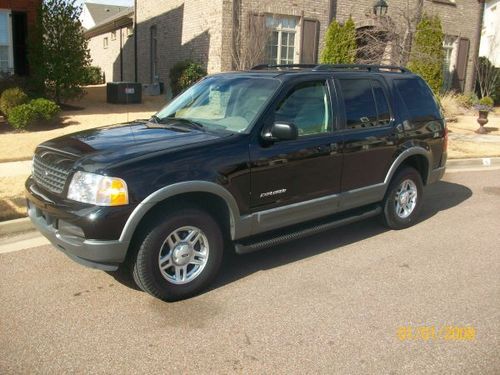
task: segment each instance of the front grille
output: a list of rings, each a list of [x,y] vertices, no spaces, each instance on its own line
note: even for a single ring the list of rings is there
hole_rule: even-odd
[[[64,189],[66,181],[71,170],[62,166],[51,160],[44,160],[41,156],[37,154],[34,158],[33,164],[34,170],[33,176],[36,183],[40,186],[52,192],[57,193],[61,193]]]

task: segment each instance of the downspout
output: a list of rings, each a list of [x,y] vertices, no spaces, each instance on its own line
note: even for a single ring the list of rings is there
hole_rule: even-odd
[[[138,62],[137,41],[137,0],[134,0],[134,22],[133,20],[134,26],[134,80],[137,84],[138,80]]]
[[[123,82],[123,31],[122,27],[119,28],[120,38],[120,81]]]

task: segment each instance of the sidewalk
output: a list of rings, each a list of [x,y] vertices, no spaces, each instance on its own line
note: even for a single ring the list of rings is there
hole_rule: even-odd
[[[0,177],[4,177],[27,176],[31,174],[31,160],[26,161],[20,161],[0,163]]]

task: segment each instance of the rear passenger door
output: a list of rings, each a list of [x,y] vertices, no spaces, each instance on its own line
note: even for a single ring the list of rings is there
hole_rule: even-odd
[[[390,103],[389,93],[383,77],[372,74],[355,73],[340,75],[334,79],[340,103],[340,107],[344,109],[343,114],[343,128],[342,132],[344,141],[343,154],[343,162],[341,188],[342,192],[363,188],[368,188],[383,182],[396,150],[397,139],[393,126],[393,115]]]

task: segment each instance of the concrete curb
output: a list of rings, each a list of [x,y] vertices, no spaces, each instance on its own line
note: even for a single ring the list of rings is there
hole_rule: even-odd
[[[446,169],[456,169],[475,168],[484,167],[486,168],[496,166],[494,167],[500,166],[500,157],[487,157],[483,158],[459,159],[447,159]]]
[[[492,157],[490,158],[457,159],[449,159],[447,162],[446,168],[451,171],[455,170],[467,170],[468,168],[477,170],[479,168],[486,170],[490,167],[500,167],[500,157]],[[2,236],[35,230],[34,226],[29,218],[21,218],[18,219],[0,222],[0,237]]]
[[[36,229],[29,218],[21,218],[2,222],[0,222],[0,237],[2,236],[14,234],[33,230]]]

